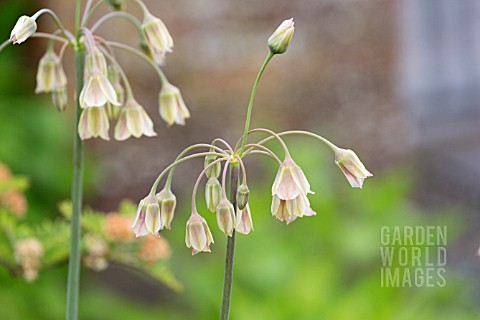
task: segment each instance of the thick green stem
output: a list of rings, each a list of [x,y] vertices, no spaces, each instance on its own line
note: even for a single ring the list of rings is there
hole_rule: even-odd
[[[225,264],[224,281],[222,301],[221,311],[220,316],[220,320],[228,320],[230,311],[230,304],[232,288],[233,276],[234,259],[235,239],[235,230],[234,230],[231,237],[227,237],[227,246]],[[230,201],[233,205],[234,208],[236,208],[236,195],[239,181],[240,167],[238,162],[232,162],[230,165],[229,180],[230,190],[229,195]]]
[[[83,142],[78,135],[77,131],[81,110],[79,100],[79,95],[83,86],[83,80],[84,58],[85,54],[83,49],[77,47],[75,54],[76,91],[75,108],[74,137],[73,164],[72,196],[71,194],[72,207],[70,245],[67,292],[66,320],[78,320],[78,314],[79,286],[80,278],[80,266],[81,254],[80,250],[81,230],[82,193],[83,185]]]

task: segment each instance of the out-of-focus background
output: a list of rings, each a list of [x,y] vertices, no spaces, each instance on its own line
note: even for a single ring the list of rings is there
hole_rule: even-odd
[[[479,230],[480,76],[480,3],[475,0],[332,0],[276,1],[165,0],[146,2],[154,14],[162,18],[175,40],[174,52],[168,55],[164,70],[171,82],[180,87],[192,115],[185,127],[168,127],[158,118],[158,95],[160,84],[152,70],[140,61],[119,52],[118,57],[133,85],[137,98],[154,120],[157,138],[130,139],[124,142],[91,140],[87,141],[86,205],[105,212],[114,211],[126,197],[136,202],[146,194],[157,174],[186,146],[222,137],[233,144],[242,132],[249,93],[258,70],[267,52],[266,39],[285,18],[295,17],[295,36],[286,54],[274,58],[260,82],[253,113],[252,127],[260,126],[275,130],[306,129],[323,135],[340,146],[354,149],[374,175],[361,190],[352,189],[333,162],[333,155],[324,146],[308,138],[286,138],[297,163],[302,166],[316,193],[310,199],[317,216],[300,219],[287,226],[271,217],[269,191],[277,169],[267,159],[247,160],[254,232],[237,238],[231,318],[241,319],[479,319],[480,259],[475,255],[480,242]],[[204,163],[200,160],[176,170],[173,188],[179,202],[171,231],[161,233],[170,242],[171,254],[168,265],[184,289],[180,293],[140,273],[114,265],[99,273],[83,269],[80,306],[80,319],[210,319],[218,317],[226,240],[199,196],[199,210],[204,211],[215,237],[212,253],[192,256],[184,244],[185,223],[190,212],[189,199],[193,184]],[[46,47],[45,40],[29,39],[26,43],[5,49],[0,55],[0,160],[15,173],[30,177],[30,187],[26,193],[28,208],[26,224],[59,217],[57,204],[70,196],[72,108],[60,115],[50,103],[50,96],[34,95],[36,66]],[[380,229],[384,226],[447,225],[448,233],[446,287],[381,288]],[[61,319],[64,313],[66,268],[61,266],[42,271],[32,284],[0,268],[0,319]],[[0,2],[0,39],[7,39],[18,17],[48,6],[56,11],[68,28],[72,28],[74,1],[40,1],[21,0]],[[97,32],[116,40],[135,45],[136,33],[127,21],[109,21]],[[39,31],[54,30],[48,17],[38,19]],[[72,52],[68,52],[64,60],[67,73],[72,76]],[[128,9],[142,17],[133,1],[127,2]],[[108,11],[105,4],[96,16]]]

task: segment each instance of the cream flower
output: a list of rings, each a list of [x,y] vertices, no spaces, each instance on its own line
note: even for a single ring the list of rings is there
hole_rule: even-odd
[[[131,136],[138,138],[144,135],[150,137],[157,136],[153,129],[153,122],[143,108],[138,103],[134,98],[129,98],[122,109],[120,113],[119,119],[116,125],[115,130],[115,139],[120,141],[128,139]]]
[[[204,218],[202,217],[194,210],[187,222],[186,231],[186,245],[188,248],[192,248],[192,255],[196,254],[200,252],[210,252],[210,244],[214,243],[213,237],[207,224]]]

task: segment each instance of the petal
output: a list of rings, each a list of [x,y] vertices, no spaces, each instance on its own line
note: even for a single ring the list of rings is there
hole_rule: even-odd
[[[119,141],[123,141],[129,138],[131,135],[127,127],[127,124],[125,110],[122,110],[122,112],[117,123],[115,127],[115,131],[114,135],[115,139]]]
[[[201,251],[206,247],[207,243],[207,236],[202,224],[203,223],[196,221],[198,222],[193,222],[189,227],[189,236],[192,248],[196,250],[197,251]]]
[[[148,231],[153,234],[156,235],[160,229],[161,229],[162,225],[159,206],[158,203],[152,203],[147,206],[145,220]]]
[[[118,102],[116,93],[114,88],[105,75],[101,74],[97,76],[98,78],[98,82],[101,90],[106,100],[112,104],[116,106],[120,106],[120,103]]]

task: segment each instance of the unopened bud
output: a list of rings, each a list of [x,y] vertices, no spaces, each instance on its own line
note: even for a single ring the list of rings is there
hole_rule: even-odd
[[[34,18],[25,15],[20,17],[14,27],[11,33],[10,37],[10,41],[14,44],[19,44],[23,42],[35,33],[37,29],[37,25]]]
[[[219,204],[216,212],[217,222],[220,229],[227,236],[232,236],[235,226],[235,211],[233,205],[226,199],[222,199]]]
[[[212,212],[215,213],[221,197],[221,187],[220,183],[217,178],[213,177],[208,180],[208,181],[205,188],[205,195],[207,208]]]
[[[221,169],[221,165],[220,162],[217,162],[217,163],[211,166],[206,171],[206,175],[209,179],[212,178],[218,178],[220,174]],[[217,156],[209,155],[205,157],[204,164],[204,168],[205,168],[215,161],[217,158]]]
[[[294,31],[294,23],[293,18],[289,19],[290,20],[285,20],[269,38],[268,43],[270,49],[273,54],[280,54],[284,53],[287,49],[292,38]]]
[[[123,0],[108,0],[108,2],[112,8],[118,11],[124,10],[124,8],[125,4]]]
[[[245,184],[241,184],[243,185],[240,185],[237,191],[236,197],[237,207],[241,210],[243,210],[246,206],[247,205],[250,193],[248,186]]]
[[[165,188],[156,195],[157,200],[160,206],[160,212],[162,223],[162,228],[165,227],[169,230],[171,227],[171,223],[173,219],[174,213],[176,206],[176,199],[175,195],[171,192],[170,188]]]
[[[66,108],[68,104],[68,95],[66,89],[61,89],[63,90],[53,91],[51,95],[53,103],[56,108],[59,112],[63,112]]]

